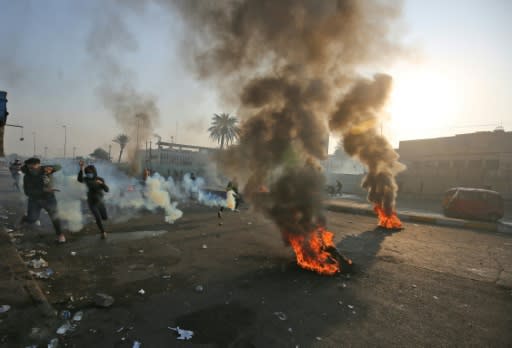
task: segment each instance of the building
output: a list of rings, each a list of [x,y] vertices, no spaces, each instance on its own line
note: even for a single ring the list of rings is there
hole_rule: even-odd
[[[192,172],[199,176],[206,176],[212,165],[212,156],[219,150],[212,148],[172,143],[159,141],[156,148],[149,147],[145,150],[139,151],[139,158],[141,162],[141,168],[145,167],[157,172],[164,176],[172,176],[175,178],[180,178],[186,173]]]
[[[407,165],[407,170],[398,175],[397,182],[402,193],[410,193],[424,195],[440,195],[450,188],[458,186],[493,189],[501,193],[505,199],[512,199],[512,132],[505,132],[503,128],[498,128],[493,132],[479,132],[440,138],[404,141],[400,141],[398,151],[401,162]]]

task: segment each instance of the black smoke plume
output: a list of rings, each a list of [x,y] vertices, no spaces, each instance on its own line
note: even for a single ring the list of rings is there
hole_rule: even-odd
[[[245,179],[244,194],[275,221],[284,233],[306,234],[311,232],[315,224],[322,221],[321,209],[324,178],[319,164],[326,158],[329,127],[345,136],[346,148],[370,167],[370,173],[363,185],[370,189],[370,199],[389,188],[396,190],[393,178],[385,177],[391,182],[387,185],[381,185],[382,176],[393,174],[394,162],[387,159],[377,159],[377,166],[365,156],[381,155],[367,137],[356,137],[354,125],[362,126],[339,108],[347,107],[351,110],[350,97],[364,104],[356,106],[363,113],[367,106],[373,113],[363,117],[376,116],[382,104],[367,105],[372,99],[358,98],[360,74],[393,57],[401,50],[395,39],[394,24],[400,13],[400,6],[395,2],[364,0],[252,0],[210,1],[178,0],[173,2],[184,20],[187,34],[186,49],[192,59],[194,71],[199,78],[215,82],[225,101],[239,108],[238,115],[243,119],[240,143],[221,154],[219,160],[228,175],[236,175]],[[263,186],[270,188],[270,201],[263,205],[258,193]],[[380,142],[389,147],[384,138],[380,138]],[[352,140],[359,145],[353,150]],[[377,76],[377,83],[386,78]]]

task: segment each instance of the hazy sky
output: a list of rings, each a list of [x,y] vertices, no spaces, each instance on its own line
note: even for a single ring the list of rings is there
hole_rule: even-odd
[[[512,129],[512,44],[512,2],[505,0],[453,0],[441,1],[405,0],[403,11],[403,40],[411,49],[411,54],[384,69],[394,77],[394,92],[388,108],[390,118],[383,123],[383,130],[396,147],[399,140],[450,135],[478,130],[491,130],[501,123],[507,130]],[[6,128],[6,153],[33,154],[33,135],[35,131],[37,154],[43,154],[46,145],[50,156],[62,156],[64,141],[64,124],[68,130],[67,155],[76,147],[76,155],[86,155],[99,145],[107,149],[111,139],[121,131],[98,97],[100,65],[87,50],[87,42],[106,1],[101,0],[79,1],[63,0],[27,1],[0,0],[0,89],[8,92],[9,123],[23,125],[25,141],[19,142],[20,130],[13,128]],[[235,112],[226,108],[219,102],[214,87],[197,82],[187,68],[181,51],[182,45],[179,21],[170,13],[152,4],[141,13],[124,12],[122,17],[136,44],[124,53],[120,62],[139,91],[154,97],[160,110],[161,121],[156,133],[168,141],[172,135],[181,143],[212,146],[206,130],[213,112]],[[113,155],[119,151],[115,143],[112,147]]]

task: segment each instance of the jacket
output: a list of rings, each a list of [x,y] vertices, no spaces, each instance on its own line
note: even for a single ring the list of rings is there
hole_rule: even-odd
[[[89,178],[85,177],[83,172],[84,171],[80,170],[77,177],[77,181],[81,183],[85,183],[88,189],[87,196],[88,202],[93,204],[101,202],[103,199],[104,192],[109,192],[109,187],[105,184],[105,180],[97,175],[93,178]],[[96,182],[101,180],[101,183]]]

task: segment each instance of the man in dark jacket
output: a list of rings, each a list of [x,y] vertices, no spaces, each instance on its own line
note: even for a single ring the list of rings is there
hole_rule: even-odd
[[[95,218],[96,222],[101,234],[102,239],[106,239],[106,233],[102,221],[108,219],[106,208],[103,199],[103,193],[109,191],[109,187],[105,184],[105,180],[97,175],[97,171],[94,165],[89,165],[85,168],[85,163],[82,159],[80,162],[80,170],[77,179],[80,183],[85,183],[88,189],[87,196],[88,205],[91,212]]]
[[[50,183],[52,174],[61,169],[60,165],[45,166],[41,166],[39,158],[29,158],[24,163],[24,165],[21,169],[24,174],[23,183],[24,192],[28,199],[27,213],[22,219],[22,223],[34,224],[39,218],[41,209],[46,210],[51,220],[57,235],[57,243],[65,243],[66,239],[64,233],[62,232],[61,225],[57,212],[57,202],[54,191]]]

